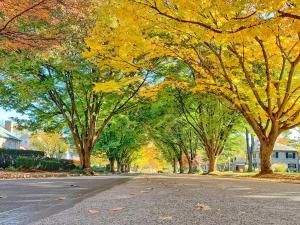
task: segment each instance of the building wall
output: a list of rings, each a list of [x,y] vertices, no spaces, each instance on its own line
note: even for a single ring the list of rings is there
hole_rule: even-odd
[[[12,139],[8,139],[0,137],[0,148],[16,149],[20,149],[20,141],[19,141]]]
[[[290,168],[288,167],[290,171],[298,171],[299,169],[299,156],[297,152],[293,151],[273,151],[271,158],[272,165],[273,164],[279,163],[282,164],[286,164],[287,166],[290,164],[296,164],[296,168]],[[257,167],[260,167],[260,159],[259,152],[255,152],[254,156],[252,157],[254,158],[253,163],[257,165]],[[288,153],[295,154],[295,158],[286,158],[286,153]],[[278,154],[278,158],[276,158],[276,153]]]

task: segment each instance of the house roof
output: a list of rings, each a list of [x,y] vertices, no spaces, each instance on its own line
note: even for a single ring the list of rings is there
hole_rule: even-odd
[[[272,150],[279,151],[298,151],[294,148],[280,143],[275,143],[274,149]]]
[[[294,152],[297,152],[297,149],[294,148],[280,143],[276,142],[274,146],[273,151],[279,151],[292,152],[290,151]],[[259,145],[256,150],[258,153],[259,149]]]
[[[0,126],[0,137],[8,139],[12,139],[18,141],[22,141],[10,132],[8,131],[4,128]]]

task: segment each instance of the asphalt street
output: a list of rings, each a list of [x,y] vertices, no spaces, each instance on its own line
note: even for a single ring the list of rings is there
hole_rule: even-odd
[[[62,211],[73,206],[77,203],[115,185],[121,184],[129,179],[128,177],[120,176],[99,176],[95,177],[76,177],[54,178],[19,180],[0,180],[0,225],[26,225],[43,218]]]
[[[84,200],[70,208],[36,222],[34,225],[154,225],[164,224],[175,225],[189,225],[193,224],[202,225],[244,225],[258,225],[262,224],[267,225],[271,224],[282,225],[300,225],[300,184],[284,183],[269,181],[262,181],[249,178],[238,179],[222,178],[207,176],[161,176],[141,176],[135,177],[127,182],[113,187]]]

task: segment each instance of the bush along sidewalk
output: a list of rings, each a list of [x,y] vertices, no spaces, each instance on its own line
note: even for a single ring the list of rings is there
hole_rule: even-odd
[[[4,168],[12,167],[15,165],[17,158],[22,157],[26,157],[34,159],[40,159],[44,157],[44,152],[38,151],[28,150],[10,149],[0,149],[0,168],[6,169]]]
[[[69,171],[75,168],[74,164],[71,165],[71,160],[62,160],[47,158],[42,159],[40,158],[22,157],[18,157],[15,162],[14,167],[19,169],[22,170],[32,170],[34,169],[46,171]]]

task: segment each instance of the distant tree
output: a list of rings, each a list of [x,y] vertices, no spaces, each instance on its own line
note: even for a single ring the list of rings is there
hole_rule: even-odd
[[[70,147],[66,142],[66,141],[62,135],[58,133],[53,133],[39,132],[37,133],[36,133],[30,137],[30,144],[32,148],[41,151],[45,152],[46,156],[52,158],[59,158],[70,149]]]
[[[143,131],[143,127],[139,125],[136,121],[132,120],[132,117],[123,114],[116,117],[109,123],[107,127],[101,135],[94,150],[95,153],[99,151],[105,151],[106,155],[110,162],[110,171],[115,173],[115,160],[117,163],[117,172],[129,172],[132,163],[138,155],[137,153],[146,140],[145,135]]]
[[[185,93],[185,92],[179,89],[176,89],[176,94],[175,94],[178,106],[182,113],[184,118],[198,136],[201,145],[205,151],[207,157],[209,161],[209,173],[214,172],[216,169],[217,160],[223,152],[229,137],[233,130],[235,125],[239,123],[239,113],[232,109],[223,99],[208,95],[203,94],[203,95]]]

